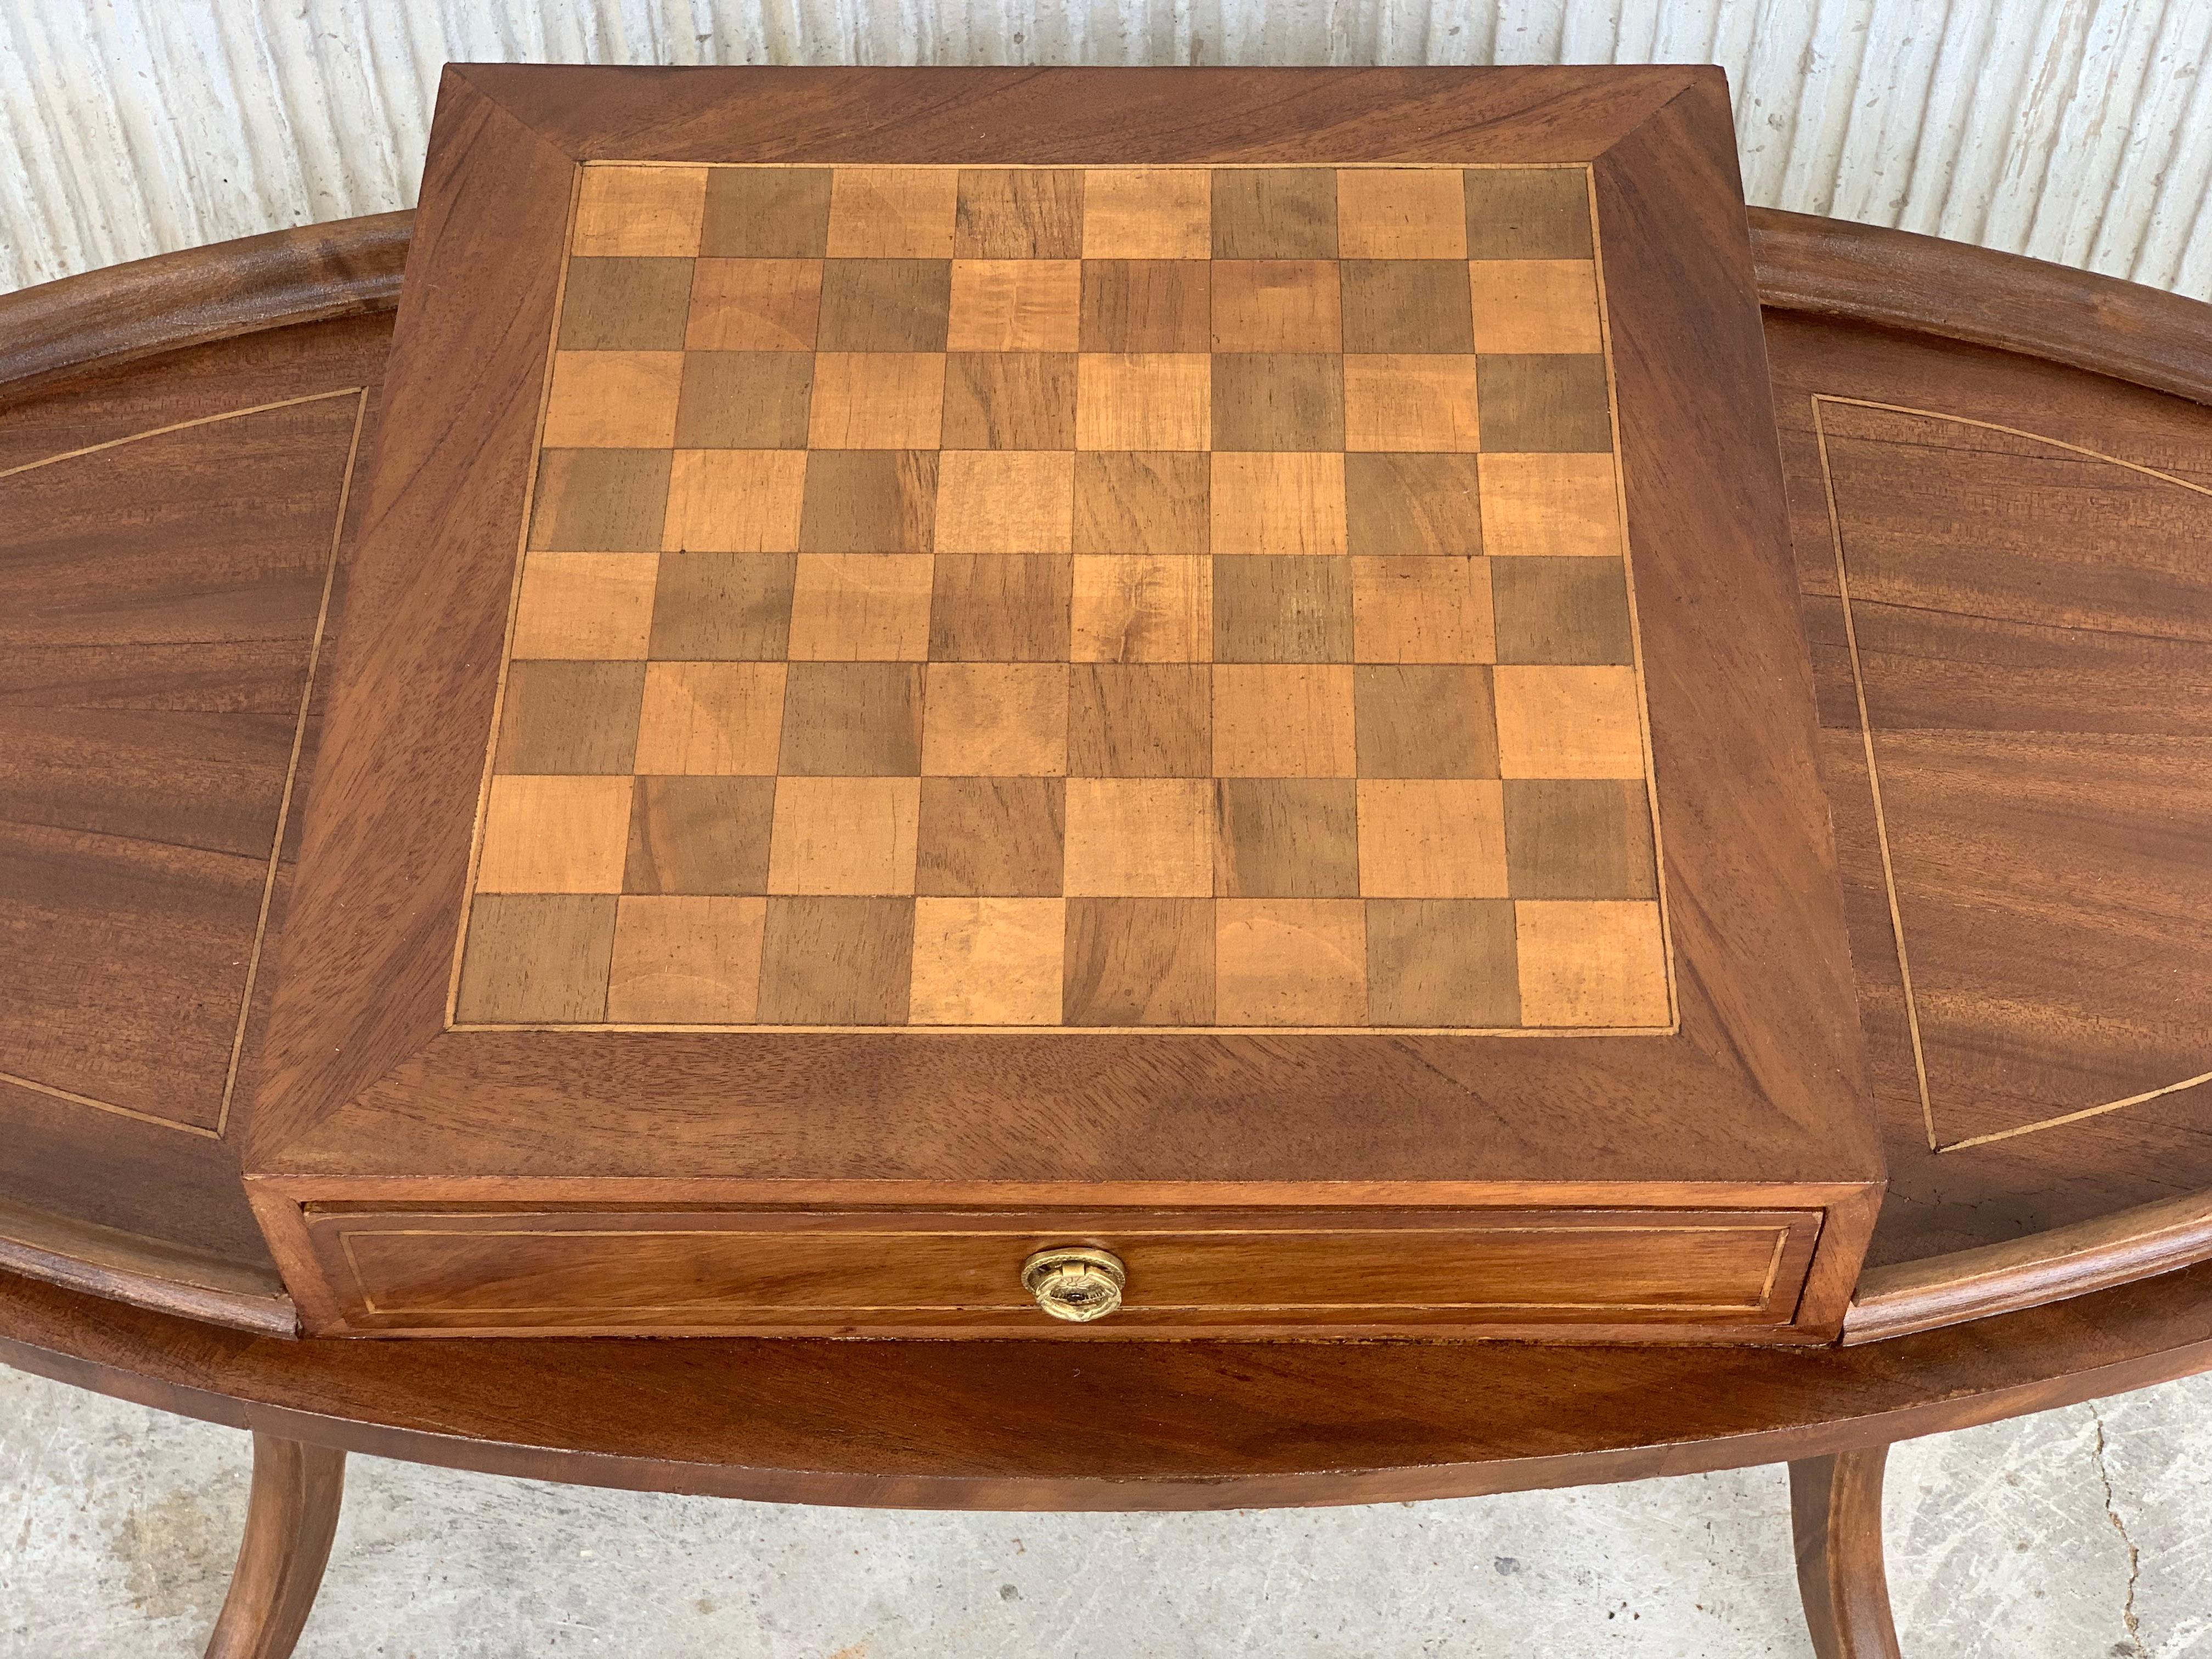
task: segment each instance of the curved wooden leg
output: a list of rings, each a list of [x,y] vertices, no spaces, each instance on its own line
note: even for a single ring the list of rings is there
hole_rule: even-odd
[[[1818,1659],[1901,1659],[1888,1598],[1881,1528],[1881,1500],[1887,1445],[1790,1463],[1793,1529],[1802,1600]]]
[[[253,1436],[254,1457],[250,1503],[240,1552],[225,1602],[205,1652],[207,1659],[288,1659],[308,1617],[327,1562],[342,1502],[345,1453],[256,1432]]]

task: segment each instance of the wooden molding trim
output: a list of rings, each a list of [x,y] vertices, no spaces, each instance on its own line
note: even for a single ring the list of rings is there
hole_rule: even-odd
[[[0,400],[9,400],[94,370],[109,370],[165,352],[284,326],[393,309],[415,218],[411,212],[395,212],[296,228],[141,259],[0,295]]]
[[[262,1334],[290,1338],[297,1334],[297,1314],[277,1275],[173,1243],[0,1200],[0,1268],[68,1289],[82,1291],[152,1310]]]
[[[1845,1318],[1842,1341],[1849,1346],[2076,1297],[2212,1260],[2212,1191],[2143,1206],[1996,1245],[1868,1270]]]
[[[2212,305],[2112,277],[1929,236],[1818,216],[1753,207],[1749,220],[1761,302],[1770,309],[1816,313],[2001,349],[2119,379],[2201,403],[2212,403]]]

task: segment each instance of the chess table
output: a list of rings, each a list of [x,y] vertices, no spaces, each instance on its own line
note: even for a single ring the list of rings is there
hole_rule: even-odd
[[[1198,79],[1067,70],[1007,83],[856,72],[836,82],[486,68],[449,78],[440,105],[294,899],[247,1129],[248,1191],[313,1330],[479,1336],[492,1331],[988,1333],[1055,1340],[1391,1333],[1820,1342],[1837,1334],[1881,1189],[1745,226],[1723,83],[1707,70],[1413,77],[1345,116],[1322,77],[1254,81],[1233,134],[1210,125]]]
[[[1170,752],[1172,731],[1075,763],[1077,654],[1058,771],[931,772],[929,674],[1045,660],[937,650],[934,533],[912,771],[746,771],[719,720],[679,724],[718,769],[652,773],[623,744],[659,664],[737,664],[757,673],[838,660],[795,653],[669,655],[654,648],[662,569],[687,549],[540,547],[542,419],[562,353],[691,352],[661,333],[635,345],[571,339],[562,284],[578,263],[775,256],[568,252],[579,173],[1459,169],[1488,161],[1407,153],[1510,137],[1555,150],[1623,85],[1676,116],[1711,102],[1694,70],[1133,74],[1112,151],[1051,143],[1069,120],[1052,74],[596,74],[461,70],[421,215],[316,227],[98,272],[0,299],[0,1361],[252,1431],[256,1480],[246,1540],[210,1653],[282,1659],[312,1607],[347,1451],[539,1478],[829,1504],[1027,1509],[1219,1508],[1419,1499],[1790,1461],[1800,1583],[1823,1659],[1893,1655],[1879,1535],[1887,1443],[2146,1385],[2212,1366],[2212,1156],[2200,948],[2205,849],[2212,845],[2212,336],[2207,309],[2106,278],[1840,222],[1751,214],[1761,329],[1723,327],[1733,278],[1692,354],[1700,376],[1751,374],[1786,487],[1786,606],[1799,630],[1747,638],[1757,537],[1654,580],[1675,511],[1764,523],[1755,464],[1683,470],[1747,404],[1641,403],[1665,345],[1619,279],[1621,240],[1683,219],[1589,164],[1625,550],[1516,553],[1475,351],[1473,550],[1080,557],[1185,558],[1219,614],[1224,563],[1302,559],[1466,562],[1480,660],[1165,665],[1349,670],[1349,790],[1364,884],[1363,669],[1486,684],[1504,892],[1409,900],[1219,890],[1316,878],[1305,858],[1257,860],[1285,820],[1242,817],[1216,786],[1203,892],[930,892],[921,877],[933,778],[1058,784],[1161,777],[1112,757]],[[1637,669],[1670,1030],[1530,1024],[1517,925],[1486,963],[1522,1024],[1081,1024],[1062,922],[1058,997],[916,1024],[917,927],[905,957],[905,1021],[765,1030],[744,918],[783,900],[1156,904],[1639,902],[1534,897],[1506,764],[1499,678],[1518,662],[1498,568],[1549,559],[1632,577]],[[779,790],[788,776],[904,780],[917,793],[911,894],[779,892],[767,819],[638,812],[639,779]],[[626,780],[612,880],[581,891],[500,892],[481,880],[479,836],[499,779]],[[654,1012],[711,1019],[448,1021],[488,897],[612,913],[598,945],[478,975],[496,996],[591,1013],[622,961]],[[534,656],[511,647],[520,584],[540,554],[656,560],[623,653]],[[1391,1342],[1268,1340],[1352,1328],[1341,1307],[1300,1323],[1177,1327],[1161,1285],[1267,1290],[1352,1284]],[[1795,852],[1793,949],[1763,963],[1813,975],[1838,876],[1849,950],[1834,1003],[1793,1004],[1719,947],[1762,939],[1757,872]],[[1741,1270],[1743,1235],[1820,1218],[1794,1324],[1683,1305],[1681,1285]],[[1790,731],[1754,754],[1669,711],[1790,705],[1809,646],[1810,817],[1747,819],[1731,802],[1792,799]],[[951,1285],[962,1340],[837,1340],[884,1284]],[[543,243],[473,228],[447,185],[480,140],[521,165],[470,201],[556,226]],[[732,161],[713,116],[737,87],[775,92],[778,153]],[[1626,1325],[1590,1318],[1593,1276],[1625,1270],[1673,1298]],[[489,282],[506,324],[457,337],[422,299]],[[632,901],[719,902],[619,957]],[[809,1334],[763,1338],[730,1287],[749,1273]],[[1543,1319],[1486,1304],[1469,1317],[1467,1287],[1541,1285]],[[1582,833],[1576,880],[1622,871],[1621,842]],[[972,170],[966,146],[1017,132],[1033,155]],[[765,891],[666,891],[766,865]],[[1338,153],[1316,160],[1283,137],[1287,110]],[[689,1332],[685,1340],[574,1340],[549,1332]],[[300,1335],[477,1333],[467,1340],[352,1341]]]

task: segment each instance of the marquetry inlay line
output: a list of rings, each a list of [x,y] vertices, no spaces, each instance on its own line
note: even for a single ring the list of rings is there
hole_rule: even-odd
[[[1291,1227],[1256,1235],[1248,1227],[1111,1230],[1116,1241],[1208,1237],[1370,1237],[1394,1232],[1407,1238],[1543,1236],[1572,1237],[1601,1233],[1671,1237],[1715,1234],[1774,1234],[1774,1244],[1757,1299],[1733,1303],[1478,1301],[1418,1304],[1422,1309],[1575,1309],[1694,1313],[1759,1313],[1770,1308],[1777,1277],[1793,1233],[1788,1226],[1768,1224],[1709,1224],[1679,1226],[1619,1224],[1576,1227],[1528,1225],[1419,1229]],[[355,1239],[623,1238],[883,1238],[901,1241],[937,1237],[1017,1241],[1039,1233],[1006,1229],[904,1229],[764,1230],[753,1235],[738,1229],[568,1229],[363,1228],[340,1231],[338,1240],[365,1313],[372,1316],[470,1314],[495,1317],[588,1311],[575,1304],[496,1305],[377,1304],[355,1253]],[[713,1302],[716,1308],[752,1308],[765,1311],[951,1312],[1027,1308],[1028,1300],[1010,1297],[1006,1304],[885,1304]],[[1146,1311],[1168,1312],[1331,1310],[1412,1305],[1383,1303],[1146,1304]],[[651,1305],[622,1304],[624,1315],[686,1311],[700,1304]]]
[[[1927,1139],[1932,1153],[1954,1152],[2067,1125],[2212,1083],[2212,1069],[2160,1087],[2002,1130],[1948,1142],[1940,1140],[1923,1050],[1918,1009],[1912,982],[1860,653],[1856,634],[1844,543],[1835,495],[1822,407],[1830,404],[1889,412],[1993,431],[2107,463],[2210,497],[2212,488],[2148,465],[2091,448],[2008,425],[1952,413],[1817,392],[1811,398],[1814,431],[1821,469],[1847,650],[1850,663],[1883,876]]]
[[[447,1029],[1053,1031],[1133,1030],[1656,1036],[1680,1024],[1591,177],[1587,165],[890,168],[605,161],[574,173],[517,560],[448,986]]]
[[[206,1139],[221,1139],[227,1130],[269,919],[322,645],[366,410],[367,388],[352,386],[249,406],[150,428],[0,471],[0,479],[148,439],[223,422],[333,398],[353,397],[357,402],[331,532],[331,543],[276,817],[215,1127],[210,1128],[108,1102],[13,1073],[0,1071],[0,1082],[64,1101]]]

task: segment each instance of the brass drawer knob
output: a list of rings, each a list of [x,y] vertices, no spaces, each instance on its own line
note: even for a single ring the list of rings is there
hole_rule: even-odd
[[[1022,1269],[1021,1282],[1045,1313],[1059,1320],[1083,1322],[1097,1320],[1114,1313],[1120,1306],[1127,1276],[1123,1263],[1109,1251],[1085,1246],[1042,1249],[1028,1258]]]

